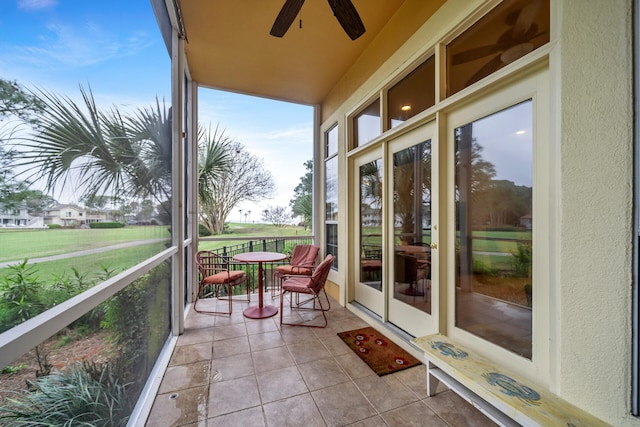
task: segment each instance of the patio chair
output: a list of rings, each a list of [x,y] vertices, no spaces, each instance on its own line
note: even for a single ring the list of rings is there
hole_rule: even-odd
[[[246,282],[247,299],[240,299],[240,301],[250,302],[250,285],[244,271],[230,269],[230,264],[228,259],[215,253],[206,250],[197,252],[195,256],[195,261],[198,267],[200,277],[199,284],[194,303],[194,310],[199,313],[218,314],[231,314],[233,302],[233,288]],[[220,300],[228,300],[229,304],[229,311],[220,311],[200,310],[197,306],[198,302],[201,298],[215,296]],[[223,299],[220,294],[221,287],[226,289],[226,294]]]
[[[295,246],[291,255],[289,264],[277,266],[275,269],[272,292],[272,298],[276,298],[275,289],[275,283],[279,284],[278,289],[281,289],[283,277],[289,275],[294,275],[311,276],[313,272],[320,248],[314,245],[307,244],[303,245],[297,245]]]
[[[323,328],[327,326],[328,322],[325,312],[330,309],[330,301],[326,293],[325,286],[327,278],[335,257],[329,253],[325,258],[315,269],[311,276],[293,275],[284,276],[281,288],[280,299],[280,325],[301,326]],[[324,325],[316,325],[301,323],[287,323],[283,322],[283,311],[284,297],[289,292],[290,309],[321,311],[324,321]],[[298,297],[302,293],[311,297],[301,302],[296,297],[296,304],[294,305],[293,293]],[[326,309],[322,303],[321,292],[323,292],[327,303]],[[306,307],[304,306],[312,302],[312,307]],[[320,307],[316,308],[316,301]]]

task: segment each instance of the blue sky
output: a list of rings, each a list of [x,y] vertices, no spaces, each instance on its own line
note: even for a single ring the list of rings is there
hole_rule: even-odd
[[[155,102],[155,98],[170,100],[170,61],[148,0],[0,0],[0,78],[14,80],[28,88],[43,88],[74,99],[79,97],[79,85],[90,86],[99,105],[107,108],[114,104],[123,109],[147,106]],[[200,122],[206,126],[219,124],[226,134],[241,142],[253,153],[264,159],[266,167],[273,173],[277,185],[276,198],[257,204],[244,203],[233,211],[230,220],[239,220],[238,208],[252,210],[251,220],[259,220],[259,212],[267,206],[287,206],[304,171],[303,163],[312,157],[312,109],[308,107],[206,89],[201,89],[199,94],[200,108]]]

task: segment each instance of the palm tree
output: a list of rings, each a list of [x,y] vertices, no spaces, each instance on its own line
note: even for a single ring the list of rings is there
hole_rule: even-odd
[[[106,112],[98,109],[91,90],[80,89],[84,106],[67,97],[61,97],[44,90],[35,92],[34,97],[45,107],[34,116],[33,123],[35,134],[24,139],[21,145],[28,150],[20,150],[18,164],[24,167],[30,179],[43,179],[48,191],[60,190],[70,184],[81,193],[81,198],[91,200],[98,196],[109,194],[129,199],[151,198],[167,206],[171,196],[171,111],[157,100],[154,108],[140,109],[132,115],[125,115],[115,107]]]

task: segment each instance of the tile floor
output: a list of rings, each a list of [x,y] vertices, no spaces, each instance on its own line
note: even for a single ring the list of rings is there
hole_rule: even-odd
[[[369,325],[333,300],[328,314],[329,325],[323,329],[279,326],[279,315],[261,320],[246,319],[241,313],[246,303],[235,302],[232,316],[199,314],[192,311],[187,316],[184,334],[180,336],[147,421],[148,427],[187,426],[306,426],[494,426],[490,420],[454,393],[444,388],[434,397],[426,398],[425,365],[379,377],[346,346],[336,333]],[[319,321],[315,314],[304,312],[303,316],[285,306],[285,321]],[[199,308],[216,305],[216,299],[199,302]],[[266,296],[265,302],[279,305],[279,300]]]

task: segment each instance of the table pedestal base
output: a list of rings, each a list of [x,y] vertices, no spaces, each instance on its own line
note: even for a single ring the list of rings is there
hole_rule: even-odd
[[[255,319],[259,319],[271,317],[275,315],[279,310],[274,306],[266,305],[262,307],[256,306],[252,306],[245,309],[243,313],[245,317]]]

